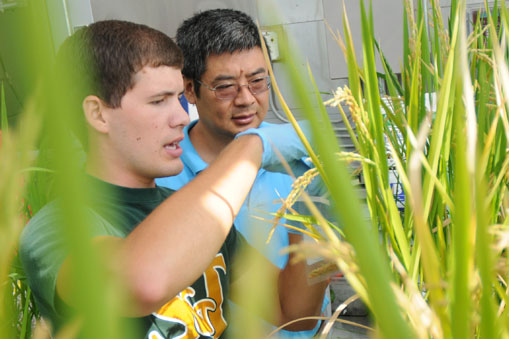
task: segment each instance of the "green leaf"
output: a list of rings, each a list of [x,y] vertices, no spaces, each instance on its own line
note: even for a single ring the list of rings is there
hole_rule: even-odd
[[[5,134],[8,130],[8,118],[6,105],[5,94],[4,85],[2,81],[1,85],[0,104],[0,130],[4,132]]]

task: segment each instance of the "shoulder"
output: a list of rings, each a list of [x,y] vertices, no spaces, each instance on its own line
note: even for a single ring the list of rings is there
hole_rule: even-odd
[[[59,205],[58,199],[49,203],[36,213],[22,231],[19,243],[20,245],[20,255],[28,249],[41,247],[46,248],[50,248],[49,244],[57,245],[64,242],[64,227],[73,227],[73,225],[66,225],[66,219],[62,210]],[[84,206],[82,216],[86,217],[86,223],[90,236],[101,235],[117,235],[112,230],[111,224],[90,207]]]
[[[36,242],[42,238],[41,232],[47,233],[51,233],[55,231],[56,226],[60,219],[60,213],[58,212],[57,201],[52,201],[45,206],[33,216],[23,230],[20,239],[20,248],[25,247],[22,245],[28,244],[35,241]]]

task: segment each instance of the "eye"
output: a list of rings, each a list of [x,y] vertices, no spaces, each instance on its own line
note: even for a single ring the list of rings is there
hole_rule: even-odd
[[[224,91],[222,90],[227,90],[231,89],[235,87],[235,85],[230,83],[225,83],[227,84],[220,84],[216,86],[215,85],[215,90],[219,90]]]
[[[161,98],[161,99],[154,100],[149,103],[153,105],[158,105],[162,104],[165,100],[165,98]]]
[[[250,83],[255,84],[262,83],[266,81],[266,78],[264,77],[259,77],[261,78],[256,78],[250,81]]]
[[[266,77],[260,77],[249,81],[249,87],[254,94],[257,94],[262,92],[268,88],[268,78]]]

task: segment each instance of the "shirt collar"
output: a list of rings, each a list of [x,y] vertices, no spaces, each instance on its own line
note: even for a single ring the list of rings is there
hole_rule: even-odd
[[[182,146],[183,152],[181,158],[188,168],[192,171],[195,176],[200,172],[207,168],[208,164],[202,160],[192,143],[190,139],[189,134],[190,129],[194,127],[198,121],[198,119],[193,121],[188,125],[184,127],[184,139],[180,143],[181,148]],[[260,126],[261,127],[269,125],[268,123],[262,122]],[[260,169],[258,175],[266,170]]]
[[[183,131],[184,133],[184,138],[179,145],[183,148],[183,153],[181,156],[182,160],[186,165],[193,173],[195,175],[207,168],[208,164],[202,160],[192,143],[189,136],[189,132],[191,128],[195,126],[198,120],[193,120],[189,125],[185,126]]]

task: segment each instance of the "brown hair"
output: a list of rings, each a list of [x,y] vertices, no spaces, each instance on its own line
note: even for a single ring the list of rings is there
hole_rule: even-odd
[[[54,75],[58,87],[54,94],[54,102],[64,106],[67,111],[79,111],[78,118],[73,124],[73,130],[84,146],[87,147],[86,128],[81,105],[85,97],[89,95],[95,95],[102,99],[106,105],[114,108],[120,106],[121,100],[125,93],[134,86],[134,75],[145,66],[155,67],[166,66],[182,69],[183,65],[183,56],[181,51],[171,38],[159,31],[144,25],[118,20],[108,20],[97,22],[80,29],[64,41],[57,54]]]

